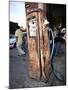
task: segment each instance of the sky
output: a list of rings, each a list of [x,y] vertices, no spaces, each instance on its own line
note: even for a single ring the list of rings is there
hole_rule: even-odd
[[[21,0],[21,1],[20,0],[10,0],[10,21],[17,22],[19,26],[24,26],[24,28],[26,28],[26,15],[25,15],[26,13],[25,13],[25,2]],[[30,1],[33,1],[33,0],[30,0]],[[40,0],[40,1],[43,1],[43,0]],[[26,0],[27,2],[28,0]],[[34,0],[35,2],[36,0]],[[37,1],[38,1],[38,0]]]
[[[17,22],[19,26],[24,26],[25,29],[26,27],[26,19],[25,6],[25,2],[21,1],[23,2],[20,2],[16,1],[18,2],[14,1],[10,1],[10,21]]]

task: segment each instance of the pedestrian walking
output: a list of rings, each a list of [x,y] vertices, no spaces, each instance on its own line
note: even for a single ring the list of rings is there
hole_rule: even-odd
[[[20,56],[26,53],[24,51],[22,48],[23,38],[23,34],[24,28],[22,27],[17,26],[17,29],[15,33],[16,41],[16,45],[18,52],[19,57]]]
[[[23,34],[23,45],[22,46],[24,47],[22,47],[26,54],[28,52],[27,47],[27,33],[25,31]]]
[[[62,31],[62,25],[60,24],[58,29],[59,31],[57,36],[58,40],[57,47],[56,46],[56,51],[55,55],[57,55],[59,51],[62,53],[64,53],[62,46],[62,34],[61,29]]]

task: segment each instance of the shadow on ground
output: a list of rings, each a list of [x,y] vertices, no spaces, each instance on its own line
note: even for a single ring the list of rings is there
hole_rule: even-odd
[[[9,88],[13,89],[16,88],[30,88],[39,87],[54,86],[59,86],[66,85],[66,54],[65,47],[63,44],[64,53],[60,52],[59,52],[57,56],[54,57],[52,61],[53,69],[53,70],[50,77],[49,81],[46,83],[41,81],[37,81],[33,79],[29,78],[28,71],[28,54],[24,55],[26,56],[20,56],[22,57],[18,56],[16,48],[10,50],[10,57],[9,58],[10,62],[9,69],[10,67],[9,72]]]

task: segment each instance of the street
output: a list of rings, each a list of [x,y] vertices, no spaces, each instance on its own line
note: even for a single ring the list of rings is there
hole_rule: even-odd
[[[53,67],[52,68],[53,70],[50,77],[49,81],[46,83],[42,81],[40,81],[33,79],[29,78],[28,71],[28,66],[29,62],[28,59],[28,55],[26,52],[26,55],[20,56],[18,56],[18,53],[16,48],[10,49],[10,53],[9,60],[10,64],[9,62],[9,88],[13,89],[16,88],[30,88],[39,87],[54,86],[59,86],[66,85],[66,56],[65,45],[61,46],[63,47],[64,53],[60,52],[59,52],[57,56],[54,57],[52,61],[52,65]]]

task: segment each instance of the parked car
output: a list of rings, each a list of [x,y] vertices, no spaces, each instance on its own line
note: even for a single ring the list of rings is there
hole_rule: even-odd
[[[16,47],[16,37],[14,35],[10,35],[9,43],[9,47],[12,48]]]

